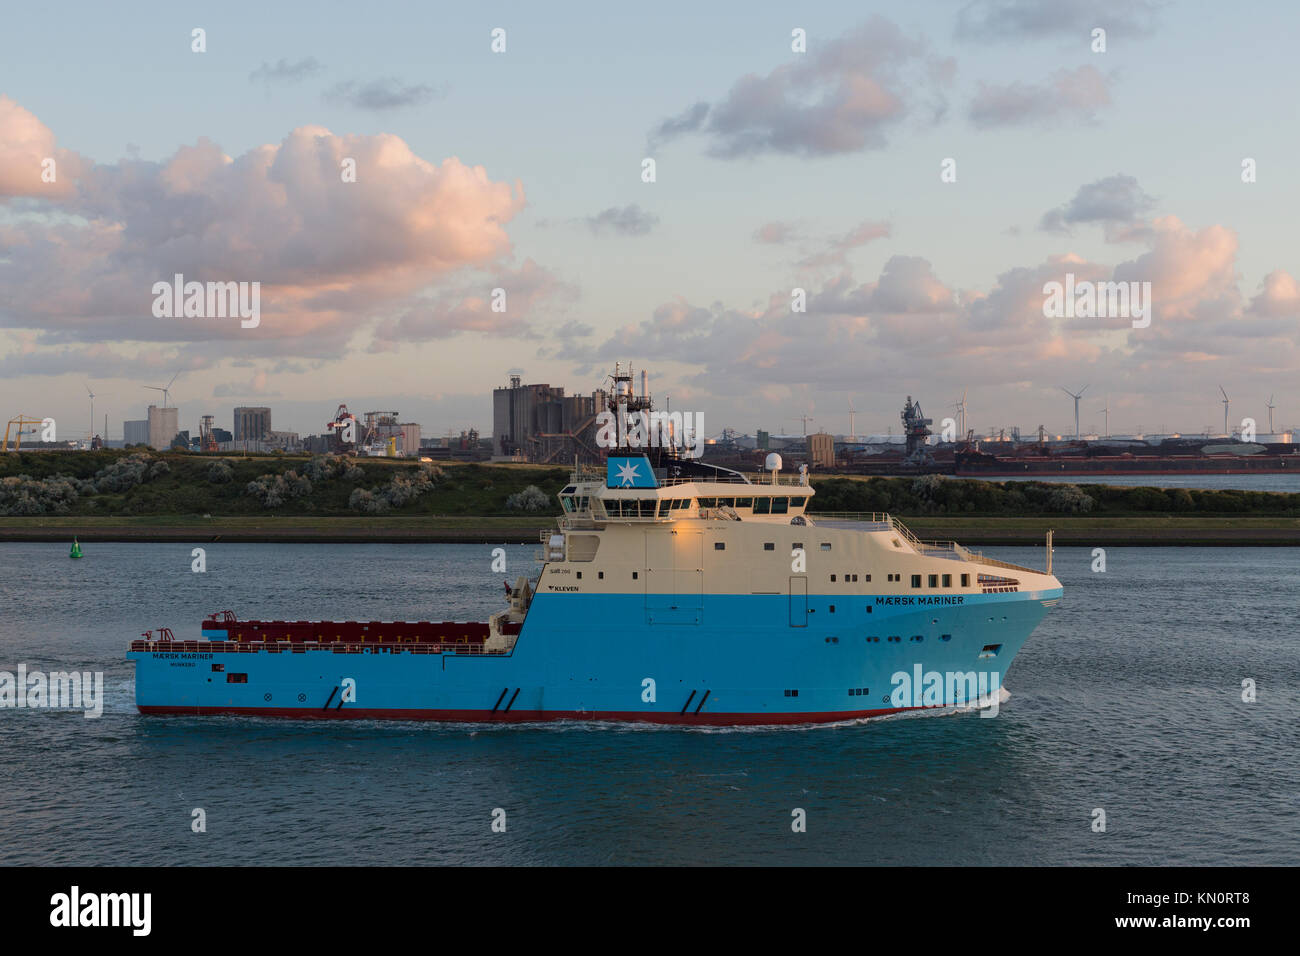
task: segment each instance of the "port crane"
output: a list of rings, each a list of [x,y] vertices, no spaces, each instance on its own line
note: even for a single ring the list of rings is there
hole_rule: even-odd
[[[39,425],[43,424],[44,419],[30,418],[21,414],[17,417],[9,420],[5,431],[4,444],[0,447],[0,451],[8,452],[10,430],[14,424],[18,426],[15,436],[15,445],[13,450],[16,452],[20,450],[22,434],[24,434],[23,425]],[[34,435],[38,432],[34,428],[25,433]]]
[[[329,422],[323,427],[333,435],[337,451],[355,451],[357,422],[355,415],[350,412],[345,404],[340,404],[333,420]]]

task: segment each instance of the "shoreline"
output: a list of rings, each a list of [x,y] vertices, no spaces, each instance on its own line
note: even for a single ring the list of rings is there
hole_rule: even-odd
[[[69,542],[75,537],[82,542],[198,543],[245,543],[394,544],[407,543],[526,544],[539,542],[541,534],[554,528],[554,518],[416,517],[355,518],[351,517],[287,518],[241,517],[210,518],[156,517],[134,518],[41,517],[0,519],[0,542]],[[1300,547],[1300,519],[1277,517],[1162,517],[1146,516],[1082,518],[910,517],[898,517],[921,540],[954,540],[969,546],[1041,546],[1048,530],[1054,530],[1056,547],[1137,546],[1255,546]]]

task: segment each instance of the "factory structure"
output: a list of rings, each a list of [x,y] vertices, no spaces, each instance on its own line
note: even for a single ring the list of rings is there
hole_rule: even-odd
[[[631,365],[625,373],[617,364],[610,389],[595,389],[588,395],[566,395],[564,388],[543,384],[523,384],[520,373],[510,372],[507,386],[493,389],[493,421],[492,452],[495,459],[546,463],[597,462],[605,457],[597,442],[597,416],[621,403],[633,411],[651,407],[647,373],[642,369],[639,393],[634,391]]]
[[[1206,425],[1204,433],[1111,434],[1109,401],[1101,410],[1107,418],[1104,435],[1080,429],[1080,402],[1084,389],[1061,389],[1073,402],[1074,434],[1051,434],[1042,424],[1024,436],[1017,427],[979,432],[967,426],[966,396],[942,410],[938,425],[922,411],[920,401],[908,396],[898,417],[902,428],[881,434],[856,434],[853,405],[848,407],[849,435],[833,434],[823,427],[810,432],[811,417],[802,414],[803,434],[785,434],[759,429],[752,436],[726,426],[697,442],[705,463],[745,471],[761,471],[766,454],[775,451],[822,474],[1002,476],[1300,472],[1300,448],[1291,429],[1275,429],[1273,395],[1267,400],[1267,428],[1256,429],[1253,418],[1244,419],[1240,430],[1233,427],[1228,394],[1220,387],[1224,431]],[[144,419],[124,421],[122,441],[107,441],[107,415],[103,416],[104,435],[95,434],[94,394],[87,385],[92,430],[69,437],[60,427],[60,441],[41,441],[43,417],[21,415],[8,421],[3,449],[9,451],[10,437],[25,450],[69,450],[137,446],[211,453],[343,454],[356,456],[517,462],[566,465],[600,463],[608,452],[599,439],[613,412],[655,412],[647,372],[618,362],[604,384],[585,394],[566,394],[565,388],[545,383],[525,384],[520,370],[509,370],[506,385],[492,389],[492,434],[484,438],[472,427],[438,438],[424,438],[420,424],[403,420],[396,409],[353,413],[342,403],[317,435],[275,430],[270,406],[234,406],[228,430],[216,426],[216,415],[203,414],[195,433],[180,429],[180,409],[169,402],[171,384],[143,387],[162,392],[163,404],[149,404]]]

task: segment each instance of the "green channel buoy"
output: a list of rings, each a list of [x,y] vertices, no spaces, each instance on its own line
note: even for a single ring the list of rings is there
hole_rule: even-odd
[[[71,547],[69,558],[76,559],[80,559],[83,555],[77,540],[74,536],[74,541]]]

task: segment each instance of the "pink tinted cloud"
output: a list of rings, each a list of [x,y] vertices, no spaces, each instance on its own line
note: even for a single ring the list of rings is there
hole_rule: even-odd
[[[127,159],[116,164],[72,166],[79,175],[38,209],[81,218],[25,219],[0,231],[0,281],[10,293],[8,325],[41,330],[47,340],[194,340],[238,336],[266,339],[320,336],[339,338],[457,269],[490,265],[511,253],[506,226],[525,204],[522,185],[493,181],[484,169],[451,156],[436,164],[419,157],[396,135],[337,135],[322,127],[295,128],[282,140],[230,158],[208,139],[183,147],[161,164]],[[156,319],[151,313],[153,283],[168,280],[177,272],[190,281],[260,281],[263,317],[258,330],[211,319]],[[0,156],[0,184],[16,195],[33,158],[54,141],[29,112],[0,101]],[[356,182],[346,182],[341,173],[355,162]]]
[[[7,197],[34,197],[59,198],[67,196],[74,190],[76,181],[88,164],[79,154],[57,147],[54,134],[35,116],[8,97],[0,93],[0,199]],[[44,182],[43,175],[48,167],[44,163],[51,158],[54,162],[52,170],[54,182]]]

